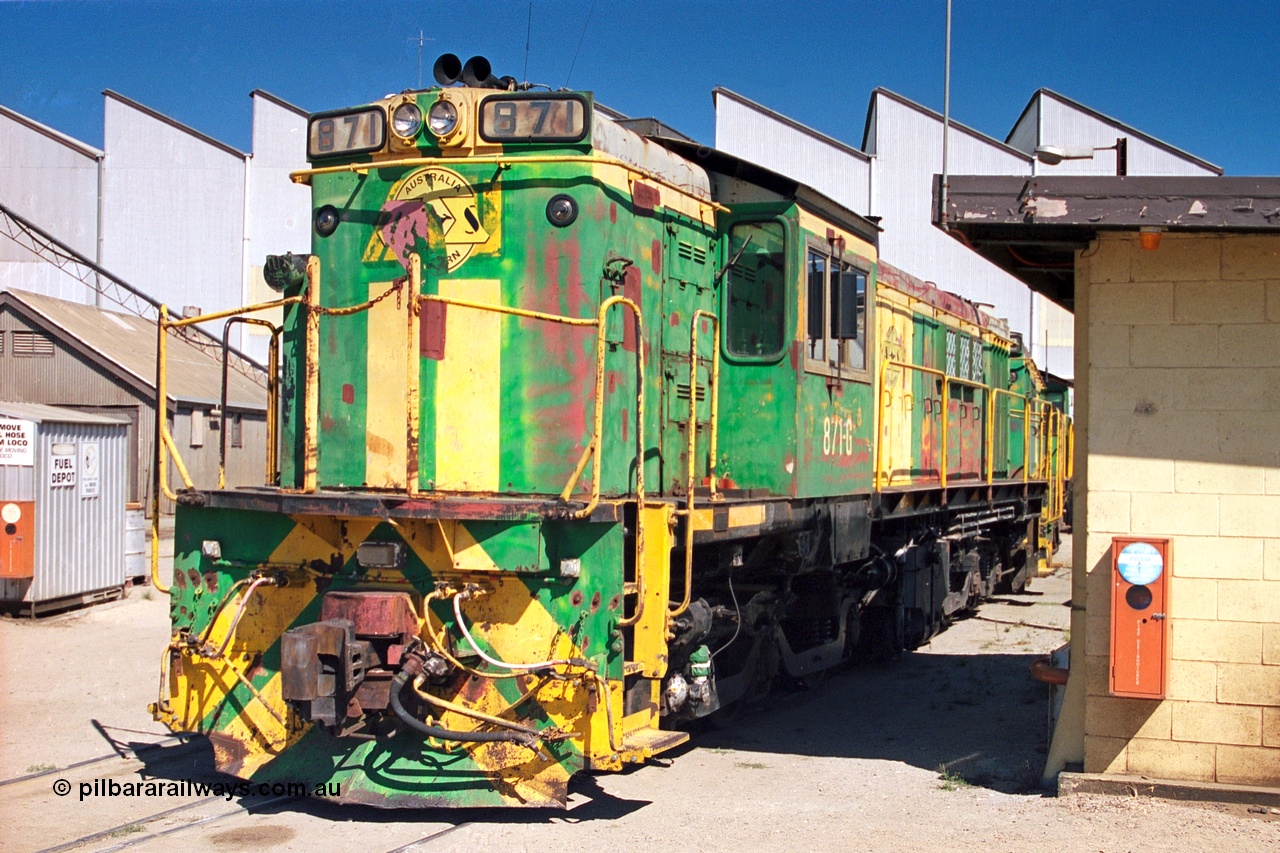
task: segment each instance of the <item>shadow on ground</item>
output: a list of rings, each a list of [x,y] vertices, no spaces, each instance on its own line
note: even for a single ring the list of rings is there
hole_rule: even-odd
[[[741,710],[733,727],[699,732],[692,746],[777,754],[855,758],[901,762],[936,772],[953,784],[970,784],[1008,793],[1039,793],[1047,736],[1047,695],[1045,686],[1030,679],[1028,670],[1034,654],[939,654],[918,651],[890,664],[856,666],[832,675],[816,689],[775,693],[757,708]]]

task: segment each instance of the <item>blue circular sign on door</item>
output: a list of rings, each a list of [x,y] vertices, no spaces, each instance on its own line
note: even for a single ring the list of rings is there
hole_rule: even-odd
[[[1121,577],[1128,582],[1135,585],[1149,585],[1160,577],[1164,567],[1163,559],[1158,549],[1149,543],[1138,542],[1129,544],[1122,549],[1117,561],[1117,567]]]

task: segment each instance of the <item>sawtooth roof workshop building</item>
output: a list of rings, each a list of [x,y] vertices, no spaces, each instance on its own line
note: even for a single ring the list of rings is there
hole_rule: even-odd
[[[885,260],[976,302],[989,304],[993,314],[1007,319],[1039,366],[1049,373],[1069,378],[1073,375],[1072,317],[1064,307],[1029,289],[1016,276],[973,253],[933,227],[932,178],[942,168],[943,116],[890,90],[877,89],[871,94],[861,142],[858,146],[830,137],[730,90],[715,89],[716,147],[810,185],[862,215],[879,218],[882,228],[880,251]],[[1035,93],[1003,141],[951,120],[949,139],[949,169],[952,173],[1002,175],[1117,174],[1117,140],[1126,139],[1128,175],[1220,176],[1221,168],[1057,93],[1042,88]],[[1036,159],[1035,149],[1042,146],[1097,150],[1097,156],[1049,165]],[[1035,258],[1025,258],[1026,265],[1035,266]]]

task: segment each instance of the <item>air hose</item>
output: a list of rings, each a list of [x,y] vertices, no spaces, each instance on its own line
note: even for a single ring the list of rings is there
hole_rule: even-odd
[[[426,724],[409,713],[401,703],[400,694],[409,685],[412,675],[407,670],[402,670],[393,679],[390,690],[390,705],[397,718],[405,725],[418,733],[443,741],[485,743],[492,742],[507,742],[530,746],[537,740],[534,736],[514,731],[456,731]]]

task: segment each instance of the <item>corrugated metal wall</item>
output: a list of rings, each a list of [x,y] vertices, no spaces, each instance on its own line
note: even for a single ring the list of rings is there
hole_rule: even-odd
[[[858,213],[865,215],[871,214],[871,167],[870,158],[799,130],[750,106],[729,92],[717,90],[715,94],[716,112],[716,148],[785,175],[815,188]]]
[[[125,485],[128,470],[125,425],[45,422],[36,424],[37,436],[34,467],[0,466],[0,496],[35,500],[35,569],[32,581],[0,581],[0,597],[21,596],[21,601],[36,603],[118,587],[125,581]],[[83,464],[77,462],[77,483],[73,486],[50,486],[49,461],[55,443],[75,446],[78,458],[85,442],[97,442],[99,449],[99,492],[97,497],[82,497]]]
[[[136,404],[142,400],[141,395],[119,382],[99,367],[60,347],[56,347],[51,357],[13,357],[12,333],[16,331],[43,333],[8,311],[0,311],[0,331],[4,331],[5,345],[4,352],[0,357],[0,396],[7,400],[69,406],[99,406]]]
[[[1040,99],[1039,145],[1054,145],[1064,147],[1112,147],[1120,136],[1128,138],[1128,174],[1153,176],[1216,175],[1214,171],[1132,134],[1129,130],[1053,97],[1051,93],[1043,93]],[[1067,160],[1055,166],[1037,165],[1037,173],[1056,175],[1114,175],[1116,166],[1115,151],[1097,151],[1092,160]]]
[[[198,306],[206,312],[239,306],[243,291],[244,187],[246,165],[244,159],[109,95],[105,98],[104,147],[107,152],[105,164],[104,267],[179,312],[186,305]],[[220,336],[220,324],[210,324],[209,331]]]
[[[1024,284],[983,259],[932,225],[932,176],[941,171],[942,120],[883,92],[877,92],[874,99],[876,147],[874,213],[882,217],[881,256],[911,273],[978,302],[990,304],[995,315],[1008,319],[1012,328],[1030,337],[1031,293]],[[949,170],[954,174],[1030,174],[1029,159],[1001,145],[953,126],[949,139]]]
[[[250,172],[245,244],[247,276],[243,304],[253,304],[280,298],[266,284],[262,273],[266,255],[289,253],[309,254],[311,245],[310,189],[306,186],[295,184],[289,179],[289,173],[306,167],[306,116],[256,91],[253,95],[253,155],[249,163]],[[259,326],[244,327],[244,351],[266,364],[269,337]],[[283,320],[279,310],[256,315],[278,324]]]
[[[91,259],[97,255],[98,165],[94,150],[64,141],[54,132],[35,122],[5,111],[0,111],[0,199],[20,215],[54,234]],[[44,293],[66,300],[94,304],[93,291],[9,239],[0,238],[0,289],[12,287]]]
[[[219,448],[220,433],[211,425],[214,420],[207,409],[194,410],[204,421],[202,442],[198,447],[192,445],[192,409],[180,408],[171,423],[171,431],[178,450],[197,488],[216,489],[218,482]],[[265,480],[266,419],[262,413],[242,413],[242,447],[233,447],[230,433],[232,412],[228,417],[227,456],[226,478],[229,488],[237,485],[260,486]],[[168,465],[170,487],[176,491],[184,486],[172,463]]]

